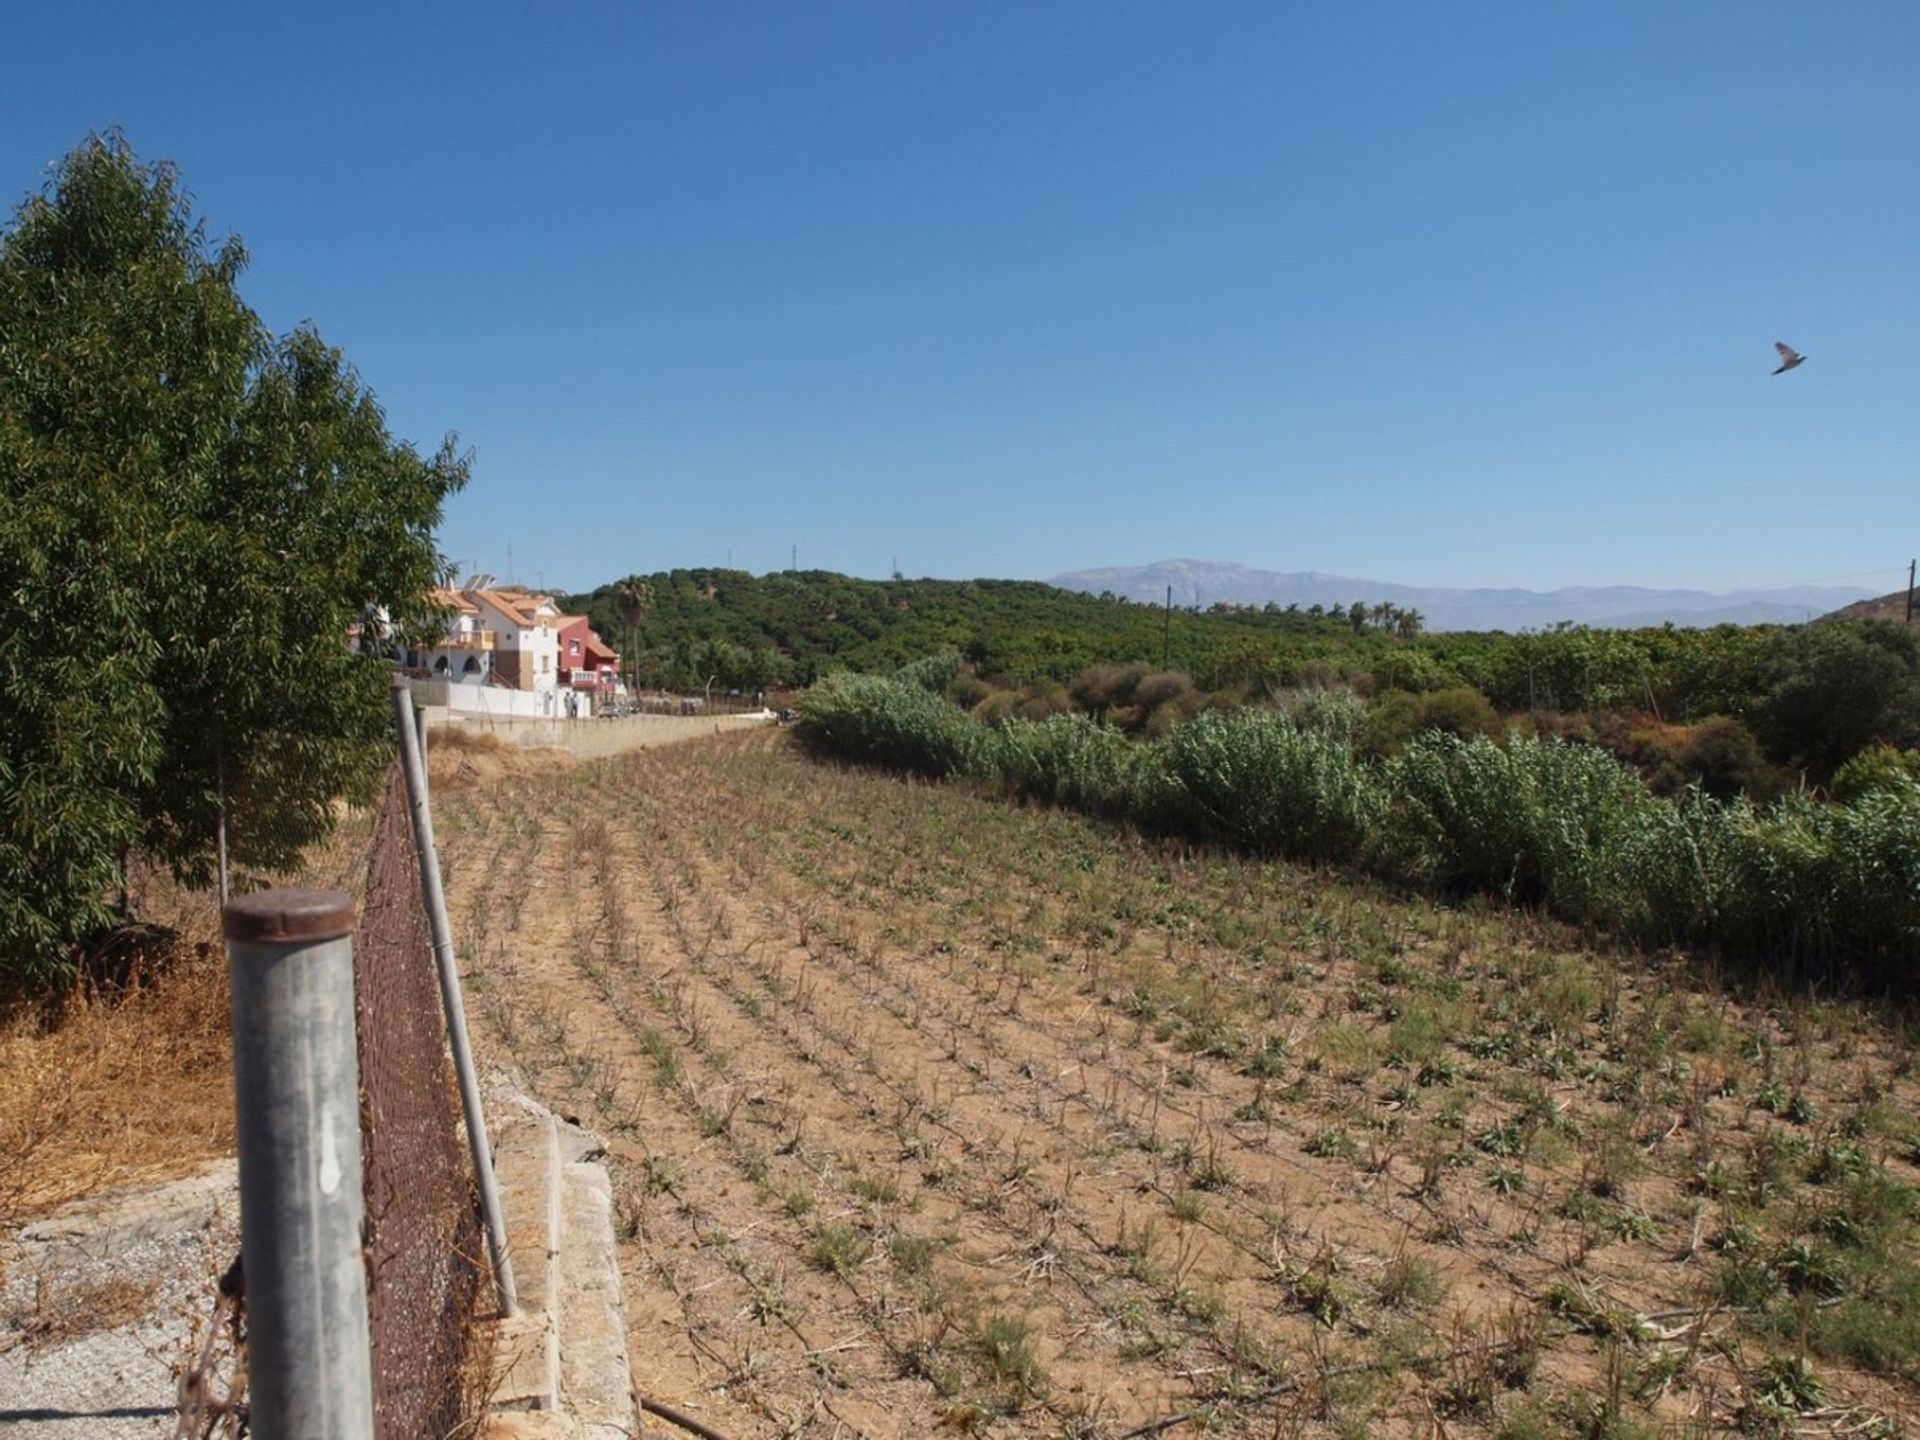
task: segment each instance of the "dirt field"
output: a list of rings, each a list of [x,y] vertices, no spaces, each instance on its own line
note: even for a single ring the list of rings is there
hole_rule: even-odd
[[[1297,870],[1149,840],[1078,818],[806,761],[784,735],[761,731],[558,770],[484,755],[436,782],[439,827],[480,1044],[521,1066],[545,1099],[612,1137],[638,1385],[733,1435],[922,1435],[944,1427],[1087,1436],[1169,1434],[1626,1437],[1659,1433],[1883,1435],[1920,1410],[1920,1284],[1912,1219],[1916,1158],[1914,1055],[1903,1025],[1858,1005],[1746,993],[1669,960],[1587,947],[1567,931],[1489,909],[1453,910]]]

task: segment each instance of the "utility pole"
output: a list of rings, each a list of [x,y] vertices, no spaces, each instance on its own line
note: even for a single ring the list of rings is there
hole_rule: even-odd
[[[790,569],[797,574],[797,543],[791,546],[790,559]]]
[[[1906,624],[1911,627],[1913,622],[1915,603],[1915,583],[1916,561],[1910,558],[1909,573],[1909,581],[1906,604]]]
[[[1163,623],[1163,654],[1162,667],[1163,671],[1170,668],[1170,632],[1172,587],[1170,583],[1166,589],[1166,599]]]

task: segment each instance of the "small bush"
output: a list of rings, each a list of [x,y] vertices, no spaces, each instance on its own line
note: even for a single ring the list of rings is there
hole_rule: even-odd
[[[945,693],[947,699],[963,710],[972,711],[996,692],[995,688],[976,674],[971,667],[966,667],[947,687]]]
[[[1074,703],[1084,712],[1097,718],[1116,708],[1135,704],[1136,689],[1149,672],[1143,662],[1123,666],[1098,664],[1089,667],[1070,683],[1069,692]]]
[[[997,728],[1009,724],[1016,716],[1021,697],[1016,691],[1008,689],[997,689],[992,691],[971,708],[972,719],[985,726]]]
[[[1785,776],[1766,760],[1758,740],[1743,722],[1727,716],[1711,717],[1691,729],[1674,760],[1683,784],[1692,784],[1716,798],[1728,799],[1743,795],[1758,800],[1772,799],[1786,788]]]
[[[1143,719],[1167,703],[1178,700],[1192,692],[1194,687],[1189,677],[1182,673],[1162,671],[1149,674],[1143,677],[1135,688],[1132,703]]]
[[[1070,714],[1073,709],[1072,701],[1065,688],[1055,682],[1043,681],[1036,685],[1019,701],[1015,712],[1019,718],[1032,721],[1044,720],[1050,716]]]
[[[1389,690],[1373,701],[1361,731],[1361,748],[1369,754],[1384,756],[1396,754],[1416,736],[1433,730],[1465,739],[1479,736],[1498,737],[1502,732],[1501,720],[1488,699],[1470,687],[1456,687],[1422,694]]]

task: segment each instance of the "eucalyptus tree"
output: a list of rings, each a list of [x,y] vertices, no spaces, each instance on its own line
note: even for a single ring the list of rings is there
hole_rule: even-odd
[[[445,498],[465,483],[470,464],[450,439],[429,456],[391,438],[377,401],[341,355],[309,327],[276,339],[237,292],[247,253],[237,239],[211,240],[170,164],[143,164],[118,134],[86,139],[0,233],[0,594],[0,788],[11,798],[0,810],[0,982],[45,983],[70,972],[73,944],[109,922],[112,885],[129,849],[143,849],[191,881],[208,877],[222,782],[231,802],[230,850],[241,866],[280,868],[329,829],[337,804],[376,774],[386,733],[388,666],[348,646],[348,631],[370,614],[388,615],[403,634],[428,624],[427,591],[445,569],[432,538]]]

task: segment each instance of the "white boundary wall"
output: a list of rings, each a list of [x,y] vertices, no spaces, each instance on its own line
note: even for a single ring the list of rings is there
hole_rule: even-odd
[[[553,691],[531,692],[500,686],[455,683],[444,680],[413,679],[409,682],[417,707],[446,707],[454,717],[488,719],[553,718],[562,712],[558,709],[559,698]]]

